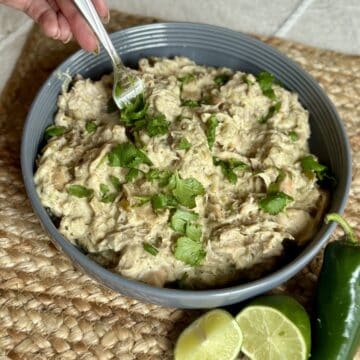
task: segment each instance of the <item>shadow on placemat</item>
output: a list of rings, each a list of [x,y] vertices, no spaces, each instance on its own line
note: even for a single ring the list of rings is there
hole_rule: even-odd
[[[79,48],[73,41],[67,45],[45,38],[36,26],[31,32],[13,73],[4,90],[0,100],[0,306],[0,346],[10,358],[47,359],[53,358],[70,359],[82,358],[91,359],[172,359],[172,346],[179,333],[200,312],[168,309],[126,298],[108,289],[104,288],[73,268],[69,260],[57,251],[41,228],[28,202],[21,179],[19,160],[21,136],[24,121],[37,91],[56,66]],[[360,206],[360,108],[360,62],[359,57],[343,55],[329,51],[315,49],[278,39],[260,38],[287,54],[313,75],[322,85],[335,103],[346,126],[353,149],[353,160],[354,180],[346,216],[359,233],[358,210]],[[320,254],[310,265],[287,283],[274,291],[291,293],[310,310],[312,297],[321,261]],[[112,12],[109,27],[110,31],[136,25],[157,22],[154,18],[141,17]]]

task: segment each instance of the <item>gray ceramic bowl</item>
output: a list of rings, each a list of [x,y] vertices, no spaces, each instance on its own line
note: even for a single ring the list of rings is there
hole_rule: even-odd
[[[143,57],[154,56],[171,57],[175,55],[185,55],[200,64],[223,66],[252,73],[257,73],[264,69],[273,73],[289,89],[298,93],[303,106],[309,110],[312,134],[310,141],[311,150],[320,158],[321,162],[329,165],[338,180],[338,184],[331,198],[330,211],[342,213],[348,196],[351,178],[351,159],[349,143],[342,123],[332,103],[319,86],[304,70],[276,50],[257,40],[237,32],[214,26],[186,23],[164,23],[135,27],[112,34],[112,40],[127,65],[136,66],[138,60]],[[308,246],[292,261],[280,269],[256,281],[216,290],[192,291],[163,288],[158,288],[122,277],[105,269],[88,258],[59,233],[41,204],[36,192],[33,180],[36,156],[42,143],[44,129],[53,122],[53,117],[56,110],[56,100],[61,90],[62,83],[57,76],[58,72],[68,71],[73,75],[78,74],[95,79],[112,70],[108,57],[103,50],[97,57],[82,51],[78,51],[53,72],[38,94],[29,113],[24,129],[21,153],[21,161],[23,176],[27,192],[35,212],[57,246],[70,257],[75,266],[96,280],[122,294],[144,301],[168,306],[184,308],[207,308],[228,305],[247,299],[275,287],[300,271],[318,252],[329,237],[334,228],[333,224],[323,225]]]

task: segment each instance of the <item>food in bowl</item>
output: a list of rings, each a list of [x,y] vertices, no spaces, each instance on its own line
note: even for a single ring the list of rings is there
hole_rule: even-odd
[[[59,96],[55,123],[44,132],[49,141],[39,156],[35,179],[36,188],[42,203],[58,221],[59,231],[74,244],[80,247],[100,264],[124,276],[161,287],[176,282],[181,286],[193,288],[208,288],[225,285],[240,278],[255,278],[272,269],[283,252],[286,240],[301,245],[307,244],[316,231],[327,204],[328,194],[319,187],[319,181],[327,177],[327,168],[317,162],[316,157],[309,153],[308,142],[310,131],[307,111],[302,107],[296,95],[281,87],[271,74],[262,72],[256,76],[232,70],[198,65],[183,56],[172,59],[152,58],[139,60],[139,70],[135,70],[145,83],[145,92],[120,112],[113,105],[111,98],[112,77],[106,74],[98,81],[79,78]]]

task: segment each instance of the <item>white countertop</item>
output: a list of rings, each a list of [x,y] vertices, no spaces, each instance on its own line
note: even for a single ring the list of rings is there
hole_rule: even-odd
[[[360,0],[275,0],[269,1],[261,0],[123,0],[108,0],[109,7],[131,13],[154,16],[169,20],[190,21],[208,23],[223,26],[244,32],[278,36],[307,44],[312,46],[329,49],[352,54],[360,54]],[[18,57],[32,23],[26,16],[19,12],[0,5],[0,50],[1,56],[0,93],[9,76]]]

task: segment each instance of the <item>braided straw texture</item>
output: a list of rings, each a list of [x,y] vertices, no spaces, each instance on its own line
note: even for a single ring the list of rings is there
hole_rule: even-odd
[[[25,193],[20,173],[19,154],[23,122],[36,93],[53,68],[77,49],[75,42],[66,45],[44,38],[36,26],[31,32],[22,54],[0,100],[0,359],[119,359],[123,360],[138,359],[171,359],[174,342],[182,329],[191,321],[198,316],[200,312],[171,309],[142,303],[122,296],[103,287],[75,269],[69,260],[54,247],[42,229],[30,206]],[[308,71],[319,81],[336,105],[345,124],[350,138],[353,151],[353,182],[350,199],[346,211],[347,220],[360,232],[360,220],[357,216],[360,204],[360,58],[317,49],[278,39],[261,38],[288,55]],[[321,253],[309,266],[286,284],[274,291],[291,293],[311,311],[311,301],[321,261]],[[112,11],[110,31],[139,24],[155,22],[155,19],[131,16]]]

